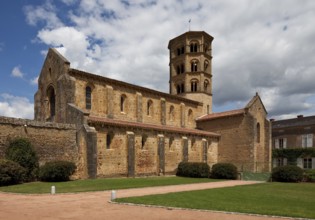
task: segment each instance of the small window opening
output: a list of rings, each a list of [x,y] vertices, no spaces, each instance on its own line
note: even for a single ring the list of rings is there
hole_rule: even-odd
[[[90,86],[87,86],[86,89],[86,109],[91,109],[91,100],[92,102],[91,98],[92,100],[91,94],[92,90]]]

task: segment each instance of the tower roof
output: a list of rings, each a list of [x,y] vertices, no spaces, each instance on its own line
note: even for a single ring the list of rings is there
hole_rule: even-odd
[[[186,32],[170,40],[168,45],[168,49],[170,49],[171,45],[178,40],[182,38],[185,38],[189,36],[202,35],[203,35],[207,38],[208,38],[209,41],[212,42],[214,38],[206,32],[204,31],[190,31]]]

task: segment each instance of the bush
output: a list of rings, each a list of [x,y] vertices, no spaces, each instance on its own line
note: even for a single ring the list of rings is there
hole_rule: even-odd
[[[210,169],[208,164],[207,163],[189,162],[182,162],[180,163],[179,163],[176,175],[179,176],[187,177],[202,178],[208,178]]]
[[[315,169],[311,169],[313,170],[306,170],[304,175],[305,179],[305,181],[311,182],[315,182]]]
[[[302,181],[303,177],[303,170],[299,167],[292,165],[285,165],[287,166],[282,166],[274,168],[272,171],[272,179],[273,181],[284,182],[298,182]]]
[[[220,179],[237,179],[237,168],[235,165],[228,163],[217,163],[212,166],[211,174],[211,178]]]
[[[4,186],[8,185],[17,184],[23,182],[25,177],[26,171],[26,169],[21,166],[17,163],[13,161],[7,160],[0,160],[0,186]]]
[[[38,158],[31,144],[28,140],[22,138],[18,138],[10,142],[10,144],[5,153],[5,155],[6,159],[11,160],[17,163],[26,169],[26,180],[28,181],[33,180],[36,178],[39,165],[38,162]]]
[[[76,168],[76,166],[73,162],[63,161],[51,161],[53,162],[48,162],[44,165],[40,167],[39,172],[39,179],[42,181],[51,182],[55,182],[68,181],[71,175],[75,172]]]

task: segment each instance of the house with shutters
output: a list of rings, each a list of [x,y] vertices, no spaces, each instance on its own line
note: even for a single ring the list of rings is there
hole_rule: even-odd
[[[272,144],[274,151],[274,155],[279,155],[273,157],[273,167],[281,166],[291,164],[295,164],[300,167],[304,169],[315,169],[315,148],[314,144],[315,126],[315,116],[309,116],[305,117],[302,115],[298,115],[297,118],[288,119],[282,120],[275,120],[271,119],[272,125]],[[294,157],[291,155],[297,155]]]

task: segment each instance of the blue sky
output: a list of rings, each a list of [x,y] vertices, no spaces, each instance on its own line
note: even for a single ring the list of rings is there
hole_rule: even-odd
[[[0,75],[0,115],[14,117],[33,118],[33,96],[37,89],[36,81],[49,47],[54,47],[71,62],[71,67],[166,92],[168,91],[168,41],[188,30],[188,20],[191,19],[191,30],[204,30],[214,37],[213,46],[213,96],[215,112],[243,107],[258,91],[269,113],[269,118],[290,118],[300,114],[315,115],[315,43],[315,30],[313,22],[315,18],[315,1],[304,0],[302,5],[300,0],[226,0],[192,1],[170,0],[166,1],[142,0],[121,1],[115,0],[27,0],[14,1],[3,0],[0,4]]]

